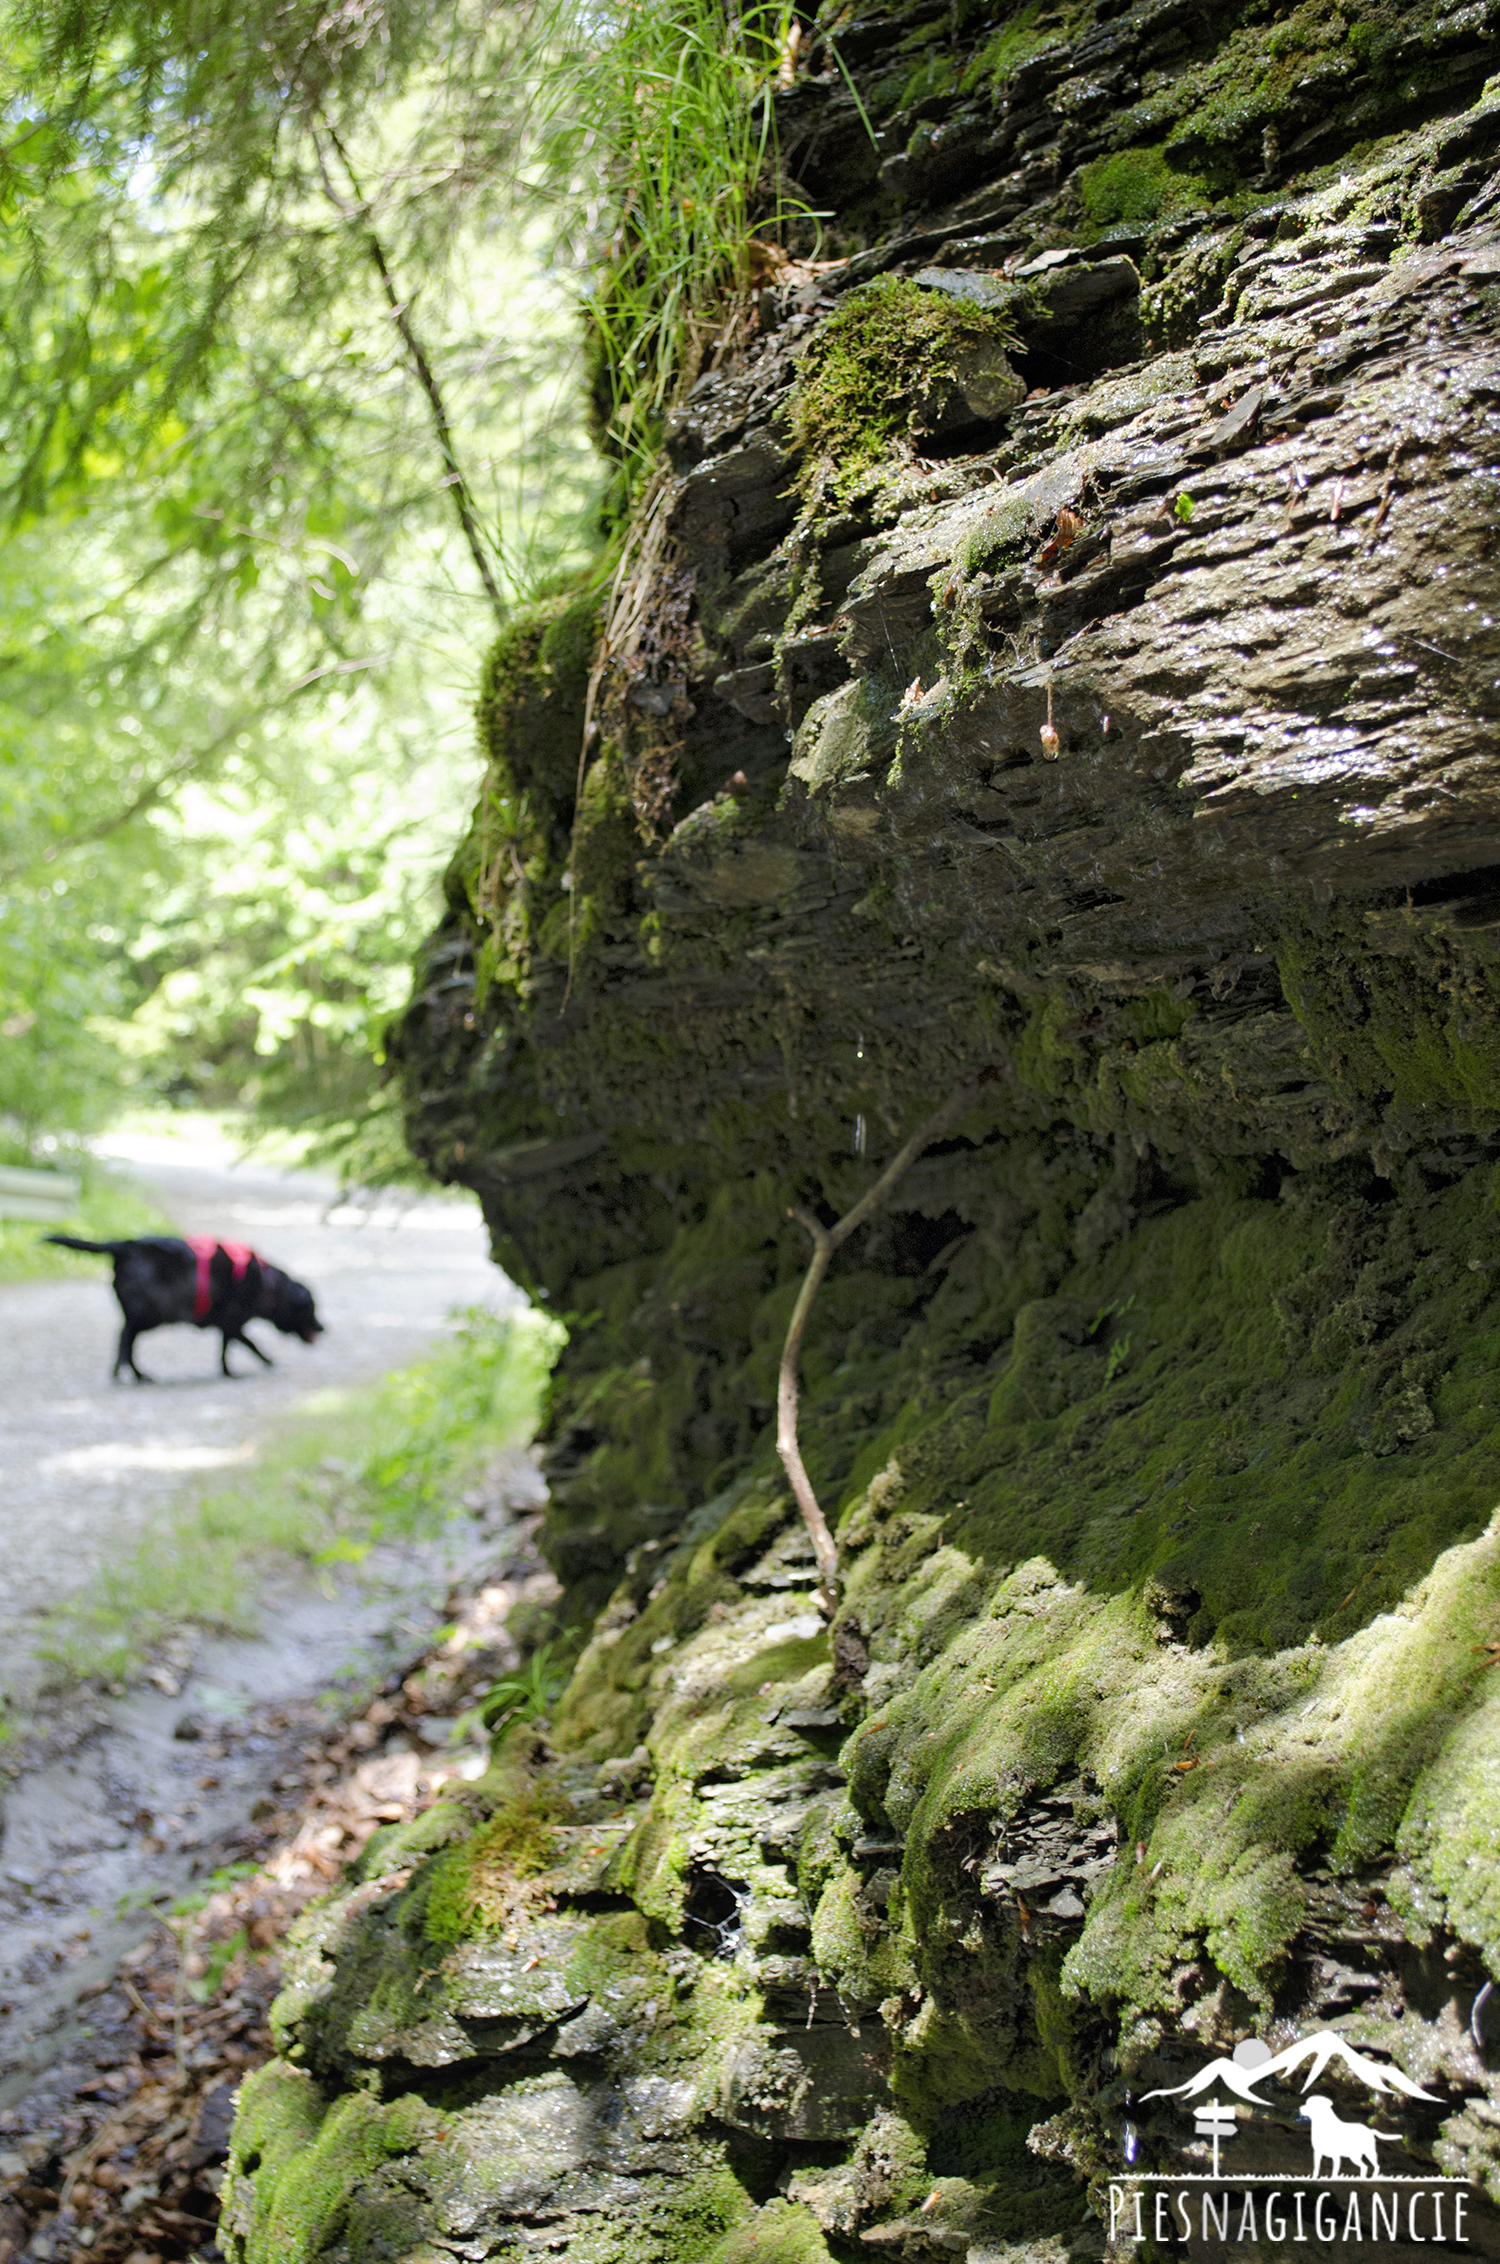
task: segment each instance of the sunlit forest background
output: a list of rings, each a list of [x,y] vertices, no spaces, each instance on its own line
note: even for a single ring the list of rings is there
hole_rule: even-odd
[[[471,706],[485,649],[513,610],[566,577],[605,574],[674,394],[692,381],[715,322],[744,297],[747,235],[793,211],[775,178],[770,89],[795,49],[795,17],[781,5],[577,0],[331,0],[0,0],[0,358],[0,1163],[56,1157],[132,1103],[233,1108],[247,1125],[297,1130],[349,1180],[376,1183],[409,1172],[380,1053],[477,774]]]
[[[584,308],[610,233],[600,200],[610,161],[589,111],[591,39],[564,15],[293,6],[63,7],[9,11],[0,182],[4,546],[0,562],[0,1162],[48,1161],[134,1102],[235,1108],[252,1124],[298,1128],[350,1178],[377,1181],[409,1171],[381,1075],[381,1030],[398,1005],[476,774],[471,704],[483,651],[510,610],[598,554],[609,486],[584,424]]]

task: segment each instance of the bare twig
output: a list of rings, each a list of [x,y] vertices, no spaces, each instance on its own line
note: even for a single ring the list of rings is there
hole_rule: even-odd
[[[406,352],[408,364],[428,402],[437,449],[444,468],[443,485],[450,491],[457,520],[497,623],[503,626],[508,613],[494,574],[469,485],[457,454],[445,397],[421,339],[410,319],[411,301],[398,294],[383,242],[369,218],[371,208],[344,144],[328,118],[320,114],[323,129],[337,155],[355,202],[353,212],[335,193],[323,169],[324,188],[335,208],[361,230],[392,320]]]
[[[801,1460],[797,1430],[800,1352],[812,1303],[836,1249],[874,1213],[925,1149],[952,1127],[975,1098],[976,1080],[965,1080],[911,1136],[867,1193],[831,1229],[797,1206],[787,1213],[806,1229],[814,1242],[813,1253],[789,1322],[779,1370],[777,1448],[814,1547],[824,1608],[830,1617],[837,1605],[838,1549]]]
[[[1410,436],[1403,431],[1396,436],[1388,461],[1387,475],[1380,493],[1377,510],[1365,546],[1367,552],[1374,548],[1390,508],[1396,489],[1399,463]]]

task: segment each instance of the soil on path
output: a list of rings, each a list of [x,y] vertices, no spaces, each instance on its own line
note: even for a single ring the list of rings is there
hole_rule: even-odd
[[[179,1229],[247,1241],[313,1289],[327,1332],[312,1349],[263,1325],[256,1331],[277,1365],[263,1370],[241,1348],[230,1353],[231,1364],[253,1372],[227,1382],[218,1374],[218,1336],[191,1328],[162,1329],[142,1340],[137,1354],[154,1385],[112,1384],[109,1377],[120,1320],[103,1259],[97,1281],[48,1281],[0,1288],[0,1339],[6,1347],[0,1433],[0,1686],[24,1705],[34,1688],[41,1615],[136,1541],[188,1482],[247,1462],[270,1420],[321,1391],[364,1382],[422,1356],[452,1308],[484,1304],[499,1310],[518,1295],[490,1260],[477,1205],[394,1196],[367,1210],[338,1201],[332,1179],[242,1161],[223,1140],[136,1135],[105,1142],[105,1154],[141,1181]]]

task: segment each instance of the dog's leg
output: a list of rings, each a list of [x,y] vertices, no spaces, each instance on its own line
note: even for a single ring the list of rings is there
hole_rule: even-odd
[[[139,1370],[134,1357],[134,1345],[140,1331],[127,1322],[122,1329],[111,1379],[117,1381],[122,1367],[127,1367],[137,1383],[149,1383],[152,1379]]]
[[[263,1351],[257,1343],[242,1330],[236,1333],[236,1340],[245,1345],[266,1367],[274,1367],[275,1363],[272,1358]]]

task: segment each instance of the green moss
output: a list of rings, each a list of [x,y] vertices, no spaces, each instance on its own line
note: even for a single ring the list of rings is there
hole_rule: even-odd
[[[523,1899],[523,1884],[547,1870],[556,1858],[555,1815],[543,1787],[527,1783],[501,1802],[485,1823],[466,1840],[445,1850],[431,1866],[426,1883],[424,1929],[428,1942],[445,1947],[471,1935],[491,1932],[512,1921]]]
[[[952,57],[940,52],[929,51],[903,82],[895,106],[900,109],[907,109],[927,100],[951,93],[959,83],[959,70]]]
[[[965,92],[987,87],[998,93],[1023,64],[1073,34],[1071,21],[1066,31],[1060,23],[1055,9],[1044,8],[1044,0],[1035,0],[1011,13],[965,67],[962,83]],[[1075,20],[1084,12],[1072,11]]]
[[[1077,2095],[1084,2006],[1121,2005],[1124,2020],[1176,2013],[1172,1976],[1185,1960],[1201,1956],[1268,2009],[1287,1949],[1304,1921],[1296,1861],[1317,1845],[1340,1867],[1358,1867],[1403,1831],[1414,1848],[1445,1813],[1438,1867],[1455,1879],[1496,1816],[1496,1772],[1480,1757],[1485,1721],[1472,1696],[1471,1633],[1493,1610],[1499,1549],[1494,1535],[1446,1555],[1406,1616],[1382,1620],[1332,1653],[1312,1647],[1235,1671],[1220,1652],[1163,1654],[1147,1618],[1128,1597],[1106,1605],[1038,1563],[999,1585],[986,1620],[959,1638],[854,1740],[847,1755],[855,1801],[906,1837],[905,1878],[926,2003],[903,2037],[897,2091],[919,2119],[994,2086]],[[1032,1792],[1070,1776],[1092,1783],[1122,1822],[1122,1855],[1095,1893],[1080,1940],[1066,1953],[1044,1937],[1028,1954],[1017,1909],[980,1905],[961,1866],[974,1820],[996,1811],[1023,1819]],[[1033,2011],[1012,2026],[996,2016],[1019,1953],[1027,1967]],[[1469,1891],[1475,1939],[1490,1917],[1488,1884]],[[1467,1768],[1473,1806],[1450,1796]],[[1464,1723],[1460,1743],[1438,1754],[1454,1720]]]
[[[1111,120],[1111,137],[1130,148],[1143,143],[1163,145],[1168,161],[1207,173],[1222,196],[1244,197],[1246,161],[1258,171],[1259,143],[1266,130],[1299,129],[1312,122],[1342,126],[1347,137],[1365,137],[1388,120],[1396,124],[1422,94],[1453,82],[1441,53],[1456,35],[1435,9],[1423,28],[1408,11],[1370,0],[1351,10],[1335,0],[1303,0],[1303,4],[1237,24],[1204,56]],[[1430,48],[1430,60],[1413,55],[1417,45]]]
[[[485,775],[472,823],[451,864],[445,885],[449,903],[466,915],[478,937],[479,998],[482,1005],[491,983],[513,984],[523,978],[569,858],[587,681],[599,614],[596,594],[564,590],[510,621],[486,657],[476,711]]]
[[[233,2264],[309,2264],[333,2244],[347,2220],[355,2187],[386,2159],[412,2154],[439,2129],[442,2118],[420,2099],[407,2097],[384,2107],[366,2092],[354,2091],[330,2103],[305,2076],[274,2061],[246,2078],[240,2089],[224,2208]]]
[[[1500,1123],[1500,972],[1485,932],[1470,935],[1412,910],[1392,910],[1362,922],[1351,914],[1286,937],[1277,953],[1285,996],[1312,1042],[1320,1070],[1352,1093],[1389,1097],[1398,1108],[1459,1107],[1478,1128]]]
[[[807,458],[801,477],[805,493],[821,489],[843,502],[868,489],[876,468],[902,435],[914,432],[926,406],[953,376],[956,357],[968,346],[1013,343],[1003,319],[972,304],[924,288],[904,277],[887,276],[853,291],[837,314],[818,332],[803,359],[790,412],[792,425]]]
[[[805,2208],[778,2198],[761,2205],[753,2214],[692,2260],[694,2264],[833,2264],[831,2253],[814,2216]]]
[[[573,839],[573,871],[575,891],[618,914],[641,846],[623,753],[611,742],[602,747],[590,765],[584,781]]]
[[[981,2197],[978,2226],[991,2242],[1039,2241],[1059,2234],[1065,2242],[1079,2222],[1079,2194],[1076,2180],[1066,2167],[1039,2159],[1028,2143],[1034,2124],[1033,2114],[1016,2094],[1001,2090],[948,2110],[933,2131],[927,2151],[927,2188],[934,2173],[973,2181]]]
[[[1483,1954],[1491,1972],[1500,1980],[1500,1874],[1493,1857],[1500,1835],[1500,1674],[1490,1666],[1475,1706],[1453,1726],[1433,1708],[1424,1725],[1433,1759],[1394,1830],[1398,1850],[1443,1898],[1449,1925]],[[1449,1644],[1457,1648],[1468,1635],[1472,1674],[1484,1674],[1485,1648],[1500,1638],[1500,1594],[1495,1587],[1495,1558],[1490,1554],[1486,1579],[1464,1586],[1452,1599],[1458,1618],[1444,1630]],[[1361,1808],[1369,1837],[1390,1832],[1400,1792],[1382,1781],[1377,1758],[1361,1772]],[[1430,1687],[1433,1662],[1422,1662]]]
[[[406,1823],[383,1826],[372,1835],[356,1868],[360,1879],[374,1880],[433,1852],[466,1833],[473,1824],[471,1809],[457,1802],[441,1800]]]
[[[1172,167],[1161,145],[1120,151],[1097,159],[1082,169],[1078,186],[1087,231],[1097,234],[1121,224],[1137,226],[1169,218],[1182,211],[1202,208],[1213,200],[1205,180]]]
[[[571,822],[582,727],[583,702],[598,617],[598,599],[591,591],[561,593],[518,615],[501,633],[486,658],[476,710],[481,748],[491,768],[491,790],[501,797],[533,795],[539,813],[554,821]]]
[[[857,1894],[857,1881],[842,1868],[830,1881],[818,1901],[813,1918],[811,1947],[821,1976],[851,2001],[879,2001],[917,1986],[918,1975],[910,1951],[889,1926],[873,1925]]]

